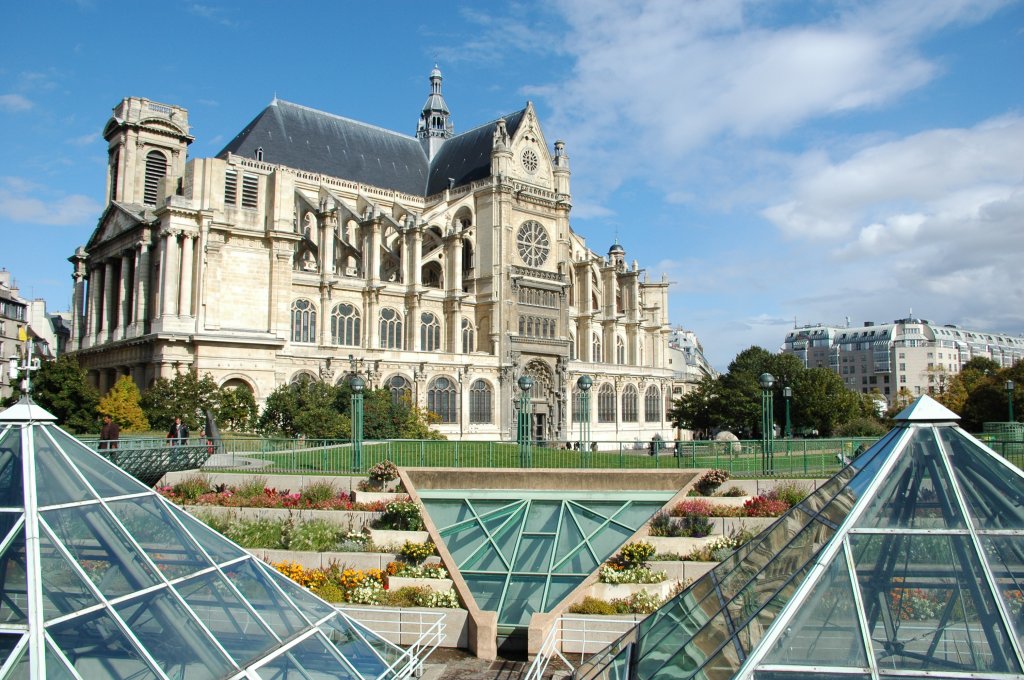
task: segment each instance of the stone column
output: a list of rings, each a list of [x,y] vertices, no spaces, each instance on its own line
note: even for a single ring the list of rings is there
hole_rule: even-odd
[[[177,299],[180,257],[177,240],[177,231],[168,229],[160,232],[162,238],[160,284],[159,298],[160,302],[160,308],[159,313],[162,319],[177,314]]]
[[[132,273],[132,267],[134,263],[133,251],[126,250],[122,253],[119,290],[120,300],[119,311],[118,338],[123,339],[128,337],[128,327],[133,315],[132,314],[131,302],[135,289],[133,285],[133,277],[128,277]]]
[[[380,280],[380,259],[381,237],[381,224],[379,218],[374,218],[370,224],[369,252],[364,254],[364,260],[370,268],[368,273],[371,284],[374,285],[378,284]]]
[[[419,339],[420,339],[420,300],[418,295],[407,296],[406,335],[405,350],[416,351],[421,350]]]
[[[145,334],[145,324],[148,320],[149,311],[148,306],[150,271],[150,249],[148,244],[140,241],[136,246],[136,256],[133,288],[135,292],[135,306],[133,322],[135,329],[134,334],[138,336]]]
[[[117,288],[114,281],[114,264],[112,259],[104,262],[104,288],[103,292],[104,300],[103,310],[104,320],[104,338],[107,343],[115,339],[115,327],[118,314],[117,307]]]
[[[87,318],[87,327],[86,332],[87,344],[91,346],[95,345],[98,332],[100,318],[99,313],[101,305],[100,295],[102,272],[101,267],[93,267],[89,270],[88,281],[88,299],[86,312]]]
[[[412,238],[411,257],[409,258],[411,270],[410,283],[418,290],[422,284],[422,225],[418,224],[412,228]]]
[[[320,251],[322,256],[321,271],[325,277],[336,272],[335,262],[336,258],[335,251],[336,235],[338,223],[337,210],[327,213],[322,220],[326,227],[321,240]]]
[[[196,240],[194,234],[184,233],[181,246],[182,249],[179,282],[180,295],[178,303],[178,316],[193,317],[192,302],[192,290],[194,277],[193,268],[193,254]]]
[[[461,293],[463,285],[462,268],[463,240],[461,236],[457,235],[452,238],[447,256],[450,272],[448,290],[457,293]]]
[[[378,347],[379,322],[376,297],[374,291],[363,290],[364,301],[363,310],[363,335],[365,339],[365,343],[364,347],[371,349]]]

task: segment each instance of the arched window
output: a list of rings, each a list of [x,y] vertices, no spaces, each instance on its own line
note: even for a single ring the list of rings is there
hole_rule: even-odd
[[[467,239],[463,239],[462,262],[463,277],[467,279],[473,271],[474,267],[474,256],[473,245],[471,241]]]
[[[631,384],[625,387],[622,397],[622,422],[638,422],[638,393],[637,388]]]
[[[153,150],[146,155],[145,165],[144,192],[143,202],[147,205],[156,205],[159,183],[167,174],[167,160],[165,155],[159,151]]]
[[[614,423],[616,418],[616,397],[614,389],[610,383],[604,383],[601,387],[598,393],[598,422],[603,423]]]
[[[622,365],[626,363],[626,358],[625,343],[621,337],[616,337],[616,364]]]
[[[592,407],[588,399],[586,410],[583,409],[582,392],[578,386],[574,386],[572,398],[572,412],[573,422],[577,423],[590,421],[592,417]]]
[[[645,399],[644,418],[645,422],[659,422],[661,419],[661,411],[662,401],[659,388],[654,385],[650,385],[645,392]]]
[[[436,378],[428,385],[427,396],[427,410],[437,415],[442,423],[456,423],[458,418],[458,391],[453,381],[445,377],[441,376]]]
[[[475,351],[475,335],[473,325],[467,318],[463,318],[461,322],[462,340],[462,352],[466,354],[471,353]]]
[[[316,342],[316,308],[312,302],[306,299],[299,299],[292,303],[291,312],[292,321],[291,326],[291,338],[292,342],[312,343]]]
[[[264,151],[262,147],[258,147],[255,151],[254,156],[255,156],[255,160],[260,161],[264,161]]]
[[[599,335],[595,333],[592,338],[592,355],[591,360],[598,363],[603,362],[602,345],[601,340]]]
[[[493,398],[493,391],[489,383],[484,380],[475,380],[470,389],[470,424],[485,424],[493,422],[492,408]]]
[[[359,346],[361,341],[361,321],[359,312],[353,305],[346,303],[340,303],[334,307],[331,319],[331,335],[333,344],[347,346]]]
[[[293,375],[289,383],[294,385],[297,384],[317,382],[318,378],[312,373],[305,371],[300,371]]]
[[[402,318],[398,312],[390,308],[384,308],[380,311],[379,332],[379,344],[380,348],[389,349],[403,349]]]
[[[574,360],[577,358],[576,353],[576,341],[574,336],[570,334],[569,337],[569,359]]]
[[[521,316],[519,318],[519,335],[522,336],[525,334],[525,324],[526,322],[525,317]]]
[[[412,394],[411,385],[408,379],[400,375],[396,375],[385,381],[386,388],[390,391],[392,403],[397,404],[404,403],[411,404],[412,400]]]
[[[421,315],[420,342],[420,351],[437,352],[440,348],[440,325],[436,316],[432,313],[424,311]]]

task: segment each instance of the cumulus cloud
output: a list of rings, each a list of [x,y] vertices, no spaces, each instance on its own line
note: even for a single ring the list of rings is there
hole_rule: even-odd
[[[78,194],[59,196],[39,185],[16,177],[1,177],[0,182],[0,218],[18,223],[57,226],[80,226],[92,223],[102,207],[90,197]]]
[[[0,97],[0,111],[11,112],[19,112],[26,111],[32,108],[33,104],[29,99],[19,94],[2,94]]]

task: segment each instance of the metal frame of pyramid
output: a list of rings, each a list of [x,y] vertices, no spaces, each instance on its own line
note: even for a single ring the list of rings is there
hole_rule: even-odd
[[[745,680],[931,678],[1024,678],[1024,473],[955,425],[958,416],[925,395],[897,416],[897,427],[783,517],[617,641],[577,669],[574,678],[608,680],[706,678],[740,678]]]
[[[0,415],[0,678],[64,679],[125,678],[193,679],[218,678],[284,679],[289,678],[390,678],[406,667],[407,653],[343,614],[176,507],[57,427],[53,415],[25,400]]]

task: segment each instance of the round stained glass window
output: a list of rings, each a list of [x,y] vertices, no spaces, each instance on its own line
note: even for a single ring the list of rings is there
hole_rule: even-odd
[[[550,250],[550,241],[546,230],[540,223],[531,220],[524,223],[518,230],[517,241],[518,252],[522,260],[531,267],[540,267],[546,260]]]
[[[535,151],[532,149],[526,148],[521,155],[521,161],[525,170],[531,174],[535,173],[539,166],[539,159]]]

